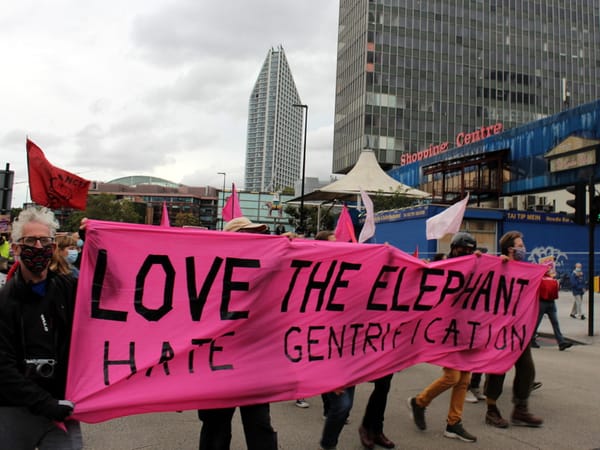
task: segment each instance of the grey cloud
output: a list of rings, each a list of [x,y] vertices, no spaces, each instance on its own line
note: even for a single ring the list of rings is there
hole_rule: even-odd
[[[284,48],[317,48],[322,43],[323,35],[322,31],[331,29],[334,40],[338,23],[330,23],[325,19],[332,15],[319,13],[324,8],[337,8],[337,2],[312,0],[300,1],[264,0],[229,2],[212,2],[189,0],[184,2],[166,5],[163,9],[151,15],[138,16],[135,22],[132,37],[135,44],[140,47],[143,57],[158,65],[177,64],[190,60],[201,60],[209,55],[220,54],[223,60],[230,58],[254,60],[271,46],[283,44]]]

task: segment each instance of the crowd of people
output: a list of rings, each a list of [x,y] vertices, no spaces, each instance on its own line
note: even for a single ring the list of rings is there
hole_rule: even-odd
[[[80,449],[83,445],[79,422],[70,419],[76,405],[64,396],[79,263],[86,224],[82,222],[81,234],[58,233],[58,223],[49,209],[32,207],[23,210],[12,225],[11,235],[3,234],[0,241],[0,255],[6,262],[7,282],[0,290],[0,438],[3,448],[33,449],[37,448]],[[444,436],[473,443],[478,439],[466,430],[461,419],[465,400],[486,400],[485,424],[499,428],[506,428],[510,425],[540,427],[544,420],[530,412],[529,397],[536,384],[531,346],[527,345],[515,364],[515,375],[512,388],[514,407],[509,420],[503,417],[496,403],[503,391],[505,374],[486,374],[483,390],[479,387],[483,375],[447,367],[442,368],[442,376],[408,400],[408,407],[417,428],[426,431],[425,411],[437,396],[448,389],[452,389]],[[383,429],[385,412],[393,373],[371,381],[373,388],[358,428],[358,438],[365,448],[394,448],[395,444],[385,434]],[[319,445],[322,450],[335,450],[353,406],[355,386],[342,386],[322,395],[324,423]],[[251,450],[278,450],[277,434],[271,423],[270,404],[239,406],[247,448]],[[235,408],[198,410],[198,416],[201,422],[199,450],[229,450],[232,434],[231,423]],[[561,334],[556,315],[557,285],[550,280],[545,291],[540,289],[540,311],[538,326],[544,314],[549,316],[560,351],[571,347]],[[499,243],[502,261],[524,261],[526,253],[523,234],[512,230],[501,237]],[[452,239],[449,253],[435,259],[454,258],[473,254],[479,255],[475,238],[467,232],[458,232]],[[571,317],[582,319],[581,297],[585,288],[581,267],[578,262],[572,276],[574,302]],[[229,221],[223,231],[233,233],[264,233],[267,227],[241,217]],[[322,231],[316,236],[316,240],[336,240],[333,231]],[[305,399],[298,399],[303,408],[310,406]],[[553,279],[550,269],[546,278]]]

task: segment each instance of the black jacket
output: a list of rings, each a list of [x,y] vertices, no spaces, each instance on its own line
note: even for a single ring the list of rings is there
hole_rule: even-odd
[[[49,410],[55,406],[58,400],[65,398],[66,376],[76,291],[76,280],[70,276],[59,275],[49,270],[45,293],[43,297],[34,292],[29,284],[24,281],[19,270],[14,275],[0,291],[0,406],[24,406],[29,408],[32,413],[46,416]],[[48,378],[36,375],[31,364],[26,364],[26,359],[55,359],[54,374]]]

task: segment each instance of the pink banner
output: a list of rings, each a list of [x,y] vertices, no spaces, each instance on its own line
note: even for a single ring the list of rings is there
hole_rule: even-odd
[[[421,362],[480,372],[507,372],[531,339],[537,319],[538,303],[536,294],[546,267],[527,263],[503,262],[497,256],[469,256],[427,264],[390,246],[307,240],[274,236],[89,221],[79,282],[66,397],[76,403],[75,418],[91,423],[137,413],[223,407],[302,398],[367,381]]]

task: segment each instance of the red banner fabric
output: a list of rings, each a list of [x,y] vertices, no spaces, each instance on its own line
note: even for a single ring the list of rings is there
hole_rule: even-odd
[[[86,208],[87,197],[90,181],[80,177],[67,171],[54,166],[48,161],[40,148],[34,143],[28,139],[26,143],[30,194],[33,201],[38,204],[52,209],[67,208],[82,210]]]

